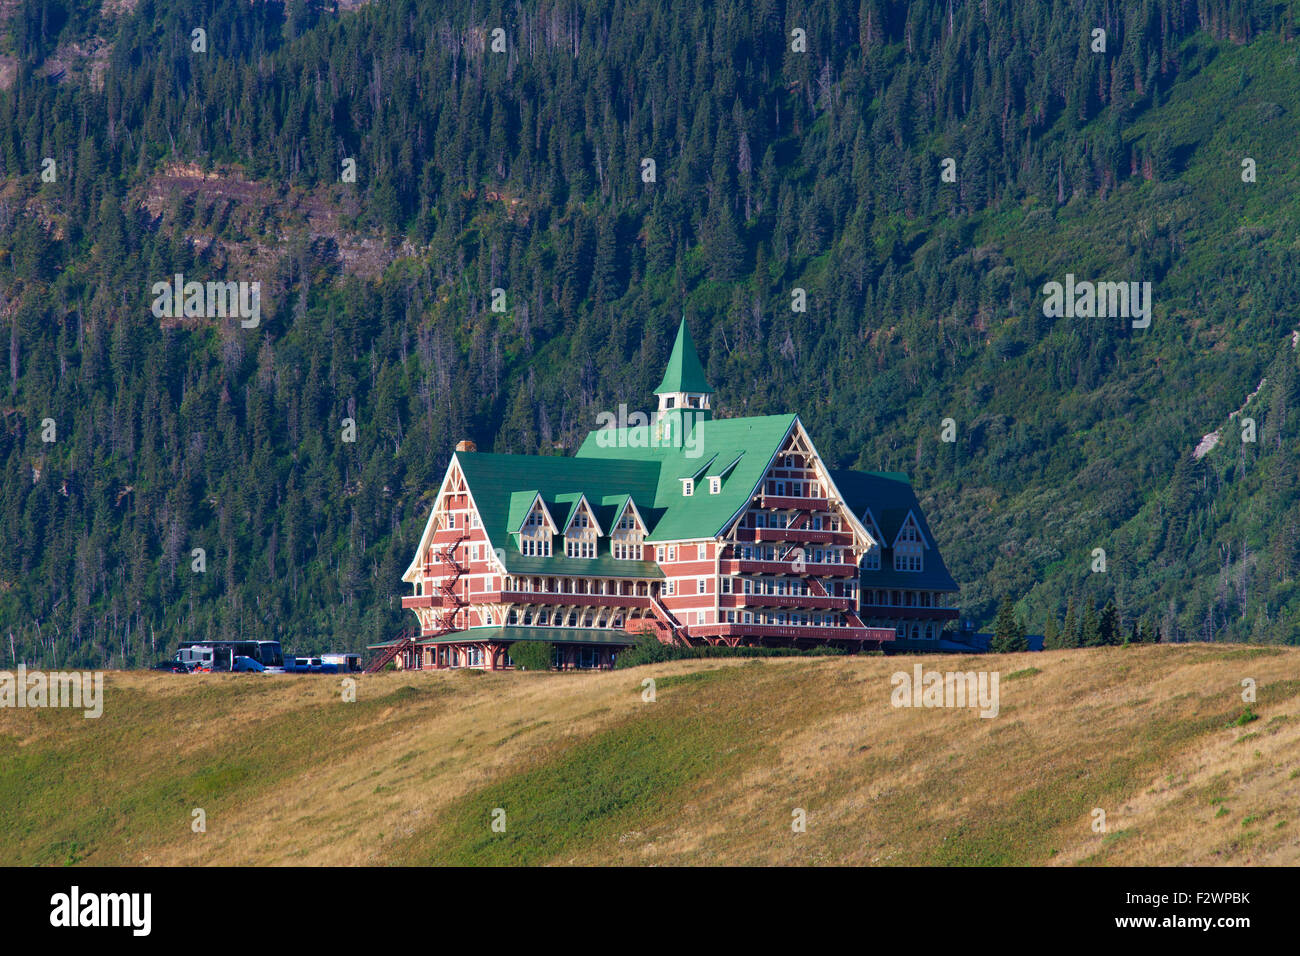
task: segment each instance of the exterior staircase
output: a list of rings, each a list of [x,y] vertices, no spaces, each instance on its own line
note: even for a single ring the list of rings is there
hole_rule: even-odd
[[[415,648],[415,641],[419,631],[415,628],[407,628],[401,632],[395,642],[382,650],[379,654],[365,669],[364,673],[377,673],[385,667],[399,655],[405,652],[413,652]]]
[[[658,633],[661,642],[670,644],[677,643],[683,646],[691,646],[679,621],[663,603],[657,594],[650,594],[650,600],[651,606],[656,616],[666,629],[667,640],[663,632]]]
[[[456,591],[455,585],[466,572],[466,568],[455,556],[456,549],[467,536],[462,535],[439,550],[440,556],[452,569],[451,575],[438,586],[443,598],[443,609],[437,616],[436,628],[425,637],[437,637],[454,630],[455,614],[467,604]],[[416,667],[418,659],[415,655],[416,647],[415,642],[421,635],[418,627],[404,629],[396,641],[380,653],[365,669],[365,673],[377,673],[402,654],[411,654],[404,661],[410,669]]]

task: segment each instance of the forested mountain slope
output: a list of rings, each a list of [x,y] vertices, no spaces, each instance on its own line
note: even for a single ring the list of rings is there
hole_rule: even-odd
[[[278,635],[292,647],[356,647],[402,624],[400,577],[454,442],[472,437],[483,450],[570,454],[604,409],[646,407],[684,311],[725,415],[799,411],[831,465],[909,472],[976,623],[988,622],[1002,593],[1015,594],[1032,631],[1074,599],[1115,600],[1126,621],[1150,614],[1167,637],[1300,642],[1300,383],[1293,333],[1300,324],[1300,103],[1296,3],[915,2],[422,4],[381,0],[344,13],[315,3],[25,1],[6,6],[0,78],[0,461],[0,637],[13,657],[47,664],[148,662],[184,635]],[[261,323],[155,317],[152,287],[174,277],[262,283]],[[1077,279],[1152,283],[1152,322],[1043,316],[1043,285]],[[1265,381],[1240,414],[1257,423],[1254,443],[1228,418]],[[1191,451],[1216,428],[1224,439],[1199,460]]]

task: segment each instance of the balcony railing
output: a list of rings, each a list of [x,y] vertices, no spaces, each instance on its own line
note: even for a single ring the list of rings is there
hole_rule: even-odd
[[[897,636],[893,628],[855,627],[803,626],[726,623],[722,624],[687,627],[691,637],[705,638],[712,637],[769,637],[774,638],[830,641],[835,640],[873,641],[894,641]]]
[[[830,511],[833,506],[829,499],[824,498],[763,494],[759,495],[759,503],[762,508],[814,511]]]
[[[478,603],[509,603],[559,605],[581,607],[650,608],[650,597],[645,595],[590,594],[565,592],[504,590],[472,595],[472,600]]]
[[[856,577],[858,573],[856,566],[848,563],[828,563],[807,561],[806,556],[804,562],[797,571],[794,560],[782,561],[773,561],[750,559],[725,558],[720,561],[720,572],[725,575],[748,574],[766,574],[823,577]]]
[[[960,615],[960,611],[956,608],[948,608],[863,604],[861,608],[861,614],[868,617],[880,617],[892,619],[925,620],[956,620]]]
[[[855,599],[851,597],[827,595],[777,594],[742,594],[720,594],[720,605],[724,608],[744,608],[748,607],[785,608],[820,610],[830,609],[848,611],[854,610],[856,605]]]
[[[841,543],[847,545],[851,544],[852,538],[851,533],[826,530],[816,530],[800,527],[789,527],[787,528],[740,528],[736,535],[738,540],[746,542],[787,542],[821,544]]]

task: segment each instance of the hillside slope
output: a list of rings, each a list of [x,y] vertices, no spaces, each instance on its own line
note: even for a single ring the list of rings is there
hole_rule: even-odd
[[[0,404],[0,619],[11,662],[111,666],[152,662],[189,637],[279,637],[295,650],[356,649],[403,626],[400,579],[453,446],[465,437],[494,452],[571,453],[604,410],[645,407],[685,311],[724,415],[799,412],[830,465],[910,473],[961,590],[963,616],[985,624],[1008,591],[1035,633],[1074,600],[1115,601],[1124,623],[1149,615],[1166,637],[1300,644],[1300,375],[1293,335],[1300,324],[1298,1],[1155,0],[1118,9],[1106,0],[934,4],[928,0],[669,0],[454,3],[379,0],[341,14],[325,2],[23,0],[0,11]],[[153,316],[151,287],[174,276],[262,283],[260,325]],[[1044,316],[1042,287],[1066,278],[1152,283],[1152,324]],[[1248,444],[1227,419],[1265,381],[1243,412],[1259,426]],[[1215,429],[1224,439],[1202,459],[1191,453]],[[1105,575],[1090,571],[1098,547],[1109,557]],[[207,29],[207,50],[193,50],[196,23]]]
[[[994,668],[1001,672],[1000,715],[985,720],[970,710],[893,708],[890,674],[911,670],[916,659],[870,657],[811,660],[695,661],[587,675],[443,673],[389,674],[362,679],[356,704],[341,702],[336,678],[181,678],[124,672],[110,675],[104,716],[97,721],[61,711],[0,710],[0,864],[382,864],[386,863],[869,864],[1298,864],[1300,856],[1300,650],[1183,645],[1130,647],[974,658],[925,658],[927,670]],[[1257,720],[1239,726],[1245,677],[1258,686]],[[656,702],[641,700],[645,677],[656,678]],[[206,833],[190,830],[195,808],[206,811]],[[806,810],[807,832],[792,832],[794,810]],[[505,833],[490,829],[496,808],[505,810]],[[1107,833],[1091,829],[1097,808],[1106,812]]]

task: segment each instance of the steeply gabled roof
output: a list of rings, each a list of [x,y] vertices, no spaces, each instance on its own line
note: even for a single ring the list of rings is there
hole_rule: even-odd
[[[654,394],[681,392],[694,393],[712,393],[699,359],[685,319],[683,317],[662,381]]]
[[[567,532],[581,505],[585,502],[596,523],[595,528],[597,535],[605,535],[607,525],[601,521],[600,514],[587,498],[583,492],[574,492],[557,495],[556,502],[562,506],[567,504],[568,508],[563,513],[563,520],[557,521],[558,531],[562,534]]]
[[[628,460],[618,461],[584,460],[566,457],[510,455],[457,451],[455,460],[465,477],[469,492],[478,510],[491,546],[504,557],[509,574],[550,574],[662,578],[662,573],[654,563],[616,560],[607,552],[591,559],[565,557],[562,542],[557,542],[559,553],[547,558],[522,555],[511,536],[518,530],[537,495],[552,516],[567,519],[581,494],[591,503],[603,528],[609,528],[609,516],[629,494],[637,501],[653,502],[659,479],[657,462]]]
[[[633,495],[644,518],[651,526],[648,542],[715,537],[748,503],[773,458],[798,420],[794,414],[698,421],[680,445],[655,444],[655,425],[590,432],[573,461],[638,461],[656,465],[657,479],[654,496]],[[735,463],[717,495],[698,488],[691,497],[683,496],[681,477],[698,473],[710,459]]]
[[[508,507],[507,532],[512,533],[518,533],[540,497],[540,493],[536,488],[527,490],[512,492],[509,498]],[[541,500],[544,513],[554,521],[554,517],[546,506],[545,500]]]
[[[882,560],[880,570],[862,569],[860,576],[863,587],[914,588],[957,592],[958,588],[943,562],[938,544],[931,531],[910,483],[905,475],[894,472],[864,472],[832,470],[831,476],[850,509],[860,518],[868,508],[879,522],[879,531],[884,539],[880,545],[890,549],[909,513],[914,515],[929,548],[925,553],[922,572],[894,571],[891,561]]]

